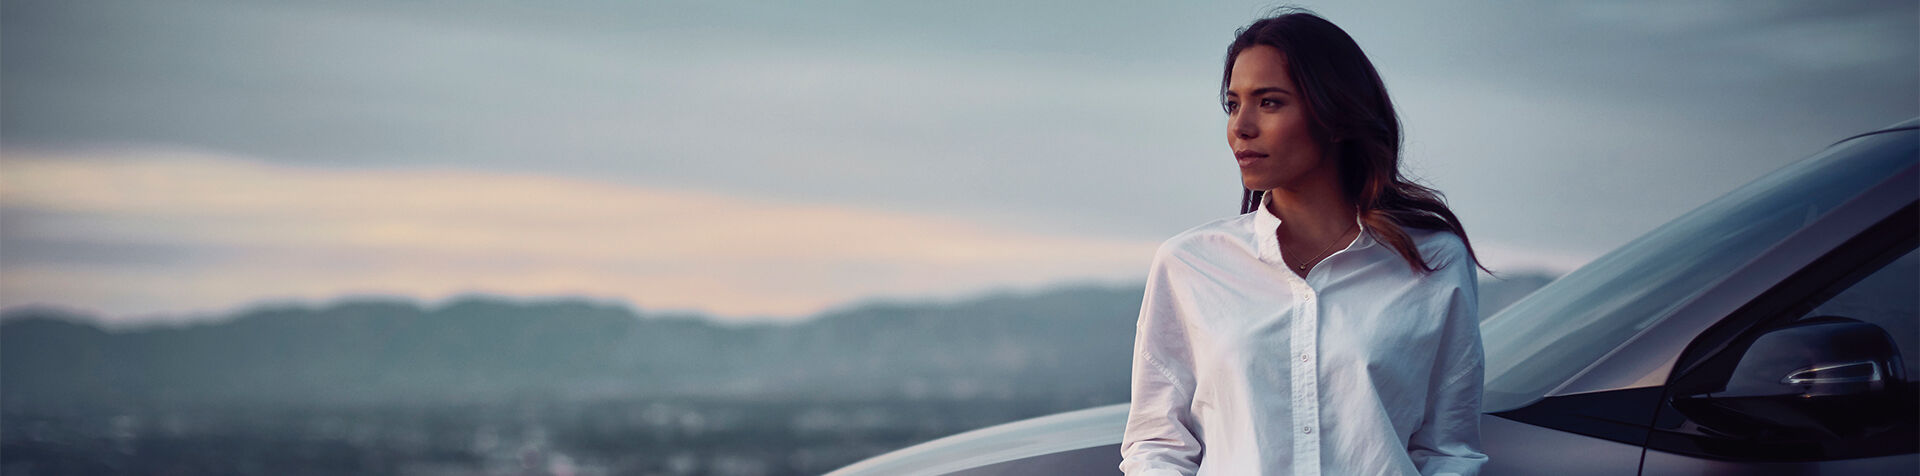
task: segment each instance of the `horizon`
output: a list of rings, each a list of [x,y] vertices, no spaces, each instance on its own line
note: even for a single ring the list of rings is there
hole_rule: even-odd
[[[393,294],[345,294],[321,299],[287,299],[265,298],[214,310],[178,313],[157,313],[114,318],[94,311],[56,304],[28,303],[0,307],[0,319],[13,320],[38,312],[48,312],[79,318],[85,323],[111,331],[141,330],[166,327],[224,323],[256,313],[288,309],[322,311],[345,305],[376,303],[397,303],[415,307],[424,312],[433,312],[459,303],[476,301],[499,302],[522,306],[546,303],[579,303],[615,307],[645,319],[692,319],[723,326],[790,325],[806,323],[834,314],[876,308],[903,306],[948,306],[992,299],[1027,297],[1085,289],[1108,290],[1130,290],[1144,286],[1144,281],[1129,283],[1082,280],[1068,280],[1031,287],[995,287],[943,295],[909,296],[870,296],[833,305],[808,314],[795,316],[725,316],[697,309],[646,308],[618,298],[581,295],[514,295],[477,291],[430,298],[422,298]],[[1538,277],[1552,280],[1567,274],[1538,269],[1526,270],[1502,270],[1503,278],[1496,278],[1481,272],[1477,274],[1482,281],[1501,281],[1518,277]]]
[[[406,304],[427,312],[431,312],[465,302],[483,301],[525,305],[577,302],[619,308],[642,318],[689,318],[725,326],[780,325],[805,323],[832,314],[876,307],[901,306],[941,306],[1011,296],[1028,296],[1080,289],[1118,290],[1144,286],[1144,282],[1132,284],[1088,281],[1063,281],[1032,288],[996,287],[949,295],[909,296],[870,296],[830,306],[808,314],[795,316],[727,316],[697,309],[647,308],[621,299],[581,295],[513,295],[480,291],[466,292],[432,298],[421,298],[397,294],[355,293],[315,299],[281,298],[265,298],[208,311],[145,314],[112,318],[99,312],[56,304],[29,303],[0,307],[0,319],[14,319],[38,311],[46,311],[84,319],[88,323],[111,329],[136,329],[224,322],[253,313],[289,309],[320,311],[345,305],[380,303]]]

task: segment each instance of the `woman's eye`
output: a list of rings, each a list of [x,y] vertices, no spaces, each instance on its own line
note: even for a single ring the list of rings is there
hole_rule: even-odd
[[[1226,102],[1222,104],[1224,112],[1231,114],[1238,108],[1238,102]]]
[[[1261,99],[1261,106],[1265,108],[1275,108],[1281,106],[1282,104],[1279,100],[1275,99]]]

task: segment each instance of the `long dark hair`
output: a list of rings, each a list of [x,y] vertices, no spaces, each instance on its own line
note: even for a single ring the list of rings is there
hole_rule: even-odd
[[[1338,26],[1304,9],[1287,9],[1281,13],[1255,22],[1239,30],[1227,51],[1220,92],[1223,105],[1237,54],[1258,44],[1277,48],[1287,60],[1289,77],[1300,90],[1308,119],[1309,133],[1337,162],[1343,193],[1360,208],[1361,220],[1375,237],[1394,248],[1413,268],[1427,273],[1435,270],[1420,253],[1403,227],[1452,231],[1467,245],[1468,257],[1478,263],[1462,223],[1446,205],[1442,192],[1407,179],[1399,170],[1401,138],[1399,121],[1379,74],[1355,41]],[[1261,205],[1264,191],[1244,190],[1241,213],[1253,212]]]

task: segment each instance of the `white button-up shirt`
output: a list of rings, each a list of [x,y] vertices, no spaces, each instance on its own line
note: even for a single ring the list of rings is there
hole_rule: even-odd
[[[1122,445],[1122,470],[1131,475],[1474,475],[1487,458],[1478,448],[1483,359],[1478,323],[1475,267],[1462,241],[1450,232],[1405,228],[1424,258],[1437,269],[1429,275],[1414,269],[1390,246],[1374,239],[1364,225],[1358,238],[1311,268],[1304,279],[1287,269],[1275,234],[1281,221],[1263,207],[1259,211],[1202,225],[1166,240],[1154,257],[1138,322],[1131,386],[1132,402]]]

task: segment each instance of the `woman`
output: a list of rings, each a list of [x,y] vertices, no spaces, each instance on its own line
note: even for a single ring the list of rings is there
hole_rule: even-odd
[[[1258,21],[1241,30],[1228,49],[1221,96],[1228,118],[1228,141],[1237,159],[1246,192],[1241,215],[1204,224],[1167,240],[1155,255],[1138,323],[1132,378],[1132,403],[1122,446],[1122,470],[1129,474],[1312,475],[1475,474],[1487,458],[1478,449],[1483,360],[1477,320],[1476,260],[1460,223],[1435,190],[1408,181],[1398,172],[1399,124],[1380,77],[1347,33],[1312,13],[1297,11]]]

